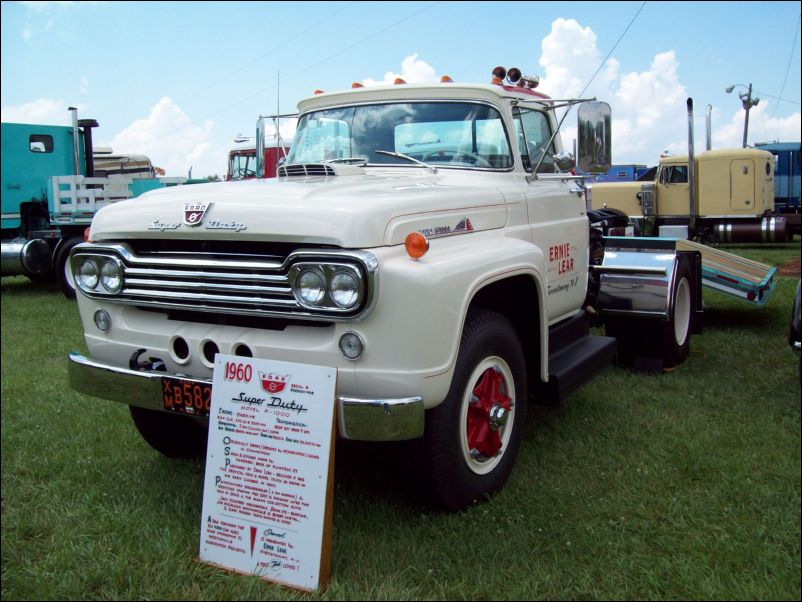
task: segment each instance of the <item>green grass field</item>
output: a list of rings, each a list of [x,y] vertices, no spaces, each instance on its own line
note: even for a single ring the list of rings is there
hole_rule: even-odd
[[[249,577],[229,574],[197,563],[204,463],[166,459],[151,449],[138,436],[125,406],[78,395],[67,387],[67,352],[85,349],[76,307],[53,288],[32,285],[22,277],[2,279],[2,599],[349,599],[353,600],[454,599],[673,599],[800,600],[800,386],[798,361],[785,340],[797,275],[781,277],[769,306],[759,309],[706,290],[706,332],[693,338],[690,360],[674,372],[649,377],[612,366],[571,396],[562,408],[531,407],[519,459],[508,485],[499,495],[460,514],[430,513],[410,493],[415,468],[403,447],[338,442],[336,456],[331,586],[322,594],[302,594]],[[800,259],[800,243],[736,251],[777,266]]]

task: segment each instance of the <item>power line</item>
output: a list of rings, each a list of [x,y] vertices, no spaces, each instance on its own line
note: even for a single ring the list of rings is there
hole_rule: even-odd
[[[797,25],[794,36],[794,40],[792,44],[790,53],[783,82],[778,100],[785,100],[781,98],[784,91],[791,65],[792,60],[795,55],[794,50],[795,50],[800,28],[800,20],[802,20],[802,12],[798,18]],[[775,105],[773,116],[775,116],[780,105]],[[791,100],[786,102],[792,102]]]
[[[387,26],[332,54],[312,65],[298,71],[276,84],[261,89],[252,94],[233,103],[205,117],[204,120],[215,116],[259,95],[267,91],[275,88],[280,84],[291,80],[323,64],[382,34],[390,29],[407,21],[440,3],[440,0],[437,0],[403,18],[396,21]]]
[[[357,3],[358,2],[354,1],[337,10],[300,32],[255,58],[243,66],[233,71],[228,72],[227,74],[208,85],[188,95],[193,97],[214,87],[233,76],[244,71],[254,64],[276,51],[309,32]]]
[[[633,24],[647,3],[645,0],[635,14],[626,28],[616,42],[591,78],[579,94],[578,97],[581,98],[584,93],[601,70]]]

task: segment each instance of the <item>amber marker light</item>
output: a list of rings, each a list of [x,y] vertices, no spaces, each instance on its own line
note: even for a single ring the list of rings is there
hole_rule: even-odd
[[[441,78],[441,83],[453,83],[453,79],[449,76],[447,75],[443,75]]]
[[[323,94],[324,92],[323,90],[317,89],[314,91],[314,95],[316,95]]]
[[[91,231],[91,227],[87,227],[84,231],[83,236],[84,242],[92,242],[91,239],[90,235]]]
[[[399,77],[397,77],[396,79],[395,77],[394,83],[395,85],[406,84],[407,82],[403,79]]]
[[[429,240],[421,233],[416,231],[408,234],[405,240],[405,249],[412,260],[417,260],[424,256],[429,249]]]
[[[351,86],[353,88],[351,89],[363,88],[364,86],[362,83],[358,82],[353,82]]]

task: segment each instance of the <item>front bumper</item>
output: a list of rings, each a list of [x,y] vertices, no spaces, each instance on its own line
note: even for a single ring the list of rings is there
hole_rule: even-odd
[[[424,428],[424,409],[423,400],[421,396],[387,399],[366,399],[337,396],[338,433],[342,438],[369,441],[398,441],[422,437]],[[161,376],[177,376],[155,371],[148,372],[132,370],[98,362],[76,352],[70,352],[68,368],[70,385],[76,391],[93,396],[153,410],[164,410],[162,394]],[[183,380],[196,384],[209,385],[212,381],[180,376]]]

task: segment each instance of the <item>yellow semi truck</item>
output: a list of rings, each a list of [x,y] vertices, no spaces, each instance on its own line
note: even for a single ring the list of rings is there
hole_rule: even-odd
[[[693,100],[688,97],[688,155],[662,157],[652,179],[626,183],[599,183],[588,186],[588,205],[594,210],[611,210],[629,217],[640,235],[690,239],[705,243],[720,242],[785,242],[790,234],[786,219],[776,213],[774,183],[775,160],[773,154],[763,150],[746,148],[711,150],[709,121],[707,150],[696,156],[694,151]]]
[[[623,212],[637,224],[644,235],[665,235],[699,239],[706,242],[784,242],[787,237],[785,218],[774,214],[774,156],[767,151],[740,148],[705,151],[691,161],[696,174],[691,173],[688,156],[671,156],[660,159],[654,180],[619,183],[598,183],[588,187],[593,209],[613,209]]]

